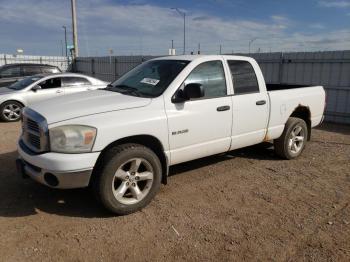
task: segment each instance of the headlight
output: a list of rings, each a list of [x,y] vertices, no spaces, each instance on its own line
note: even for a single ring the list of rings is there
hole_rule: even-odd
[[[50,142],[50,148],[52,152],[69,153],[78,153],[91,152],[95,139],[97,131],[95,127],[76,125],[68,125],[64,126],[61,126],[53,128],[49,130]]]

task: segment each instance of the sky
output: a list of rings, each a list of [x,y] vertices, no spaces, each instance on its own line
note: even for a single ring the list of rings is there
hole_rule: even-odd
[[[167,55],[173,39],[177,55],[183,53],[183,17],[171,7],[177,8],[186,14],[186,53],[197,52],[199,43],[202,54],[218,54],[221,48],[221,53],[247,53],[251,41],[251,52],[267,52],[322,51],[350,49],[350,0],[186,0],[83,0],[77,0],[78,34],[80,56],[107,56],[112,49],[114,55]],[[68,44],[72,43],[70,0],[0,0],[0,53],[14,54],[19,48],[24,50],[24,54],[33,55],[61,55],[64,42],[63,24],[68,28]]]

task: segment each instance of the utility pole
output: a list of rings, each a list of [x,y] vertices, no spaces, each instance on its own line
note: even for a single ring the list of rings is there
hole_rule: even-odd
[[[220,56],[222,53],[222,45],[220,43],[219,52]]]
[[[198,54],[200,54],[201,53],[200,48],[200,43],[198,43]]]
[[[251,52],[251,45],[254,41],[258,39],[259,38],[254,38],[250,40],[249,43],[249,55]]]
[[[67,57],[68,56],[67,51],[67,33],[66,26],[62,26],[63,30],[64,28],[64,32],[65,46],[65,56]]]
[[[63,58],[64,54],[63,41],[61,40],[60,39],[61,49],[61,55]]]
[[[72,19],[73,37],[74,53],[73,57],[75,58],[79,56],[78,42],[77,35],[77,28],[76,11],[76,0],[71,0],[71,3]]]
[[[172,39],[171,42],[171,49],[174,49],[174,44]]]
[[[181,11],[177,8],[171,8],[172,10],[176,10],[182,17],[183,15],[183,53],[185,56],[186,50],[186,13]]]

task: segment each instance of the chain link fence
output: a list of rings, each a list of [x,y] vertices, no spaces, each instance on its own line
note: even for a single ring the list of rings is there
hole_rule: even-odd
[[[0,54],[0,66],[8,64],[19,63],[29,63],[42,64],[46,64],[55,66],[59,67],[62,71],[67,71],[69,68],[69,64],[68,59],[67,57],[57,56],[38,56],[22,55]]]
[[[124,74],[143,62],[156,57],[157,56],[115,56],[111,57],[79,57],[74,61],[73,68],[74,72],[86,74],[97,78],[106,81],[111,82],[117,79]]]
[[[258,62],[263,72],[266,82],[270,84],[323,85],[327,94],[326,121],[350,124],[350,51],[328,51],[326,52],[307,52],[285,53],[276,53],[242,54],[254,57]],[[115,80],[139,64],[156,56],[113,56],[111,57],[80,57],[75,60],[73,68],[75,72],[79,72],[85,74],[110,82]]]

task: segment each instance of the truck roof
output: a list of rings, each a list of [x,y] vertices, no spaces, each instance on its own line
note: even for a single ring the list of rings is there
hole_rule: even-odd
[[[245,56],[229,55],[177,55],[175,56],[168,56],[160,57],[152,59],[153,60],[182,60],[191,61],[202,58],[202,59],[209,58],[213,58],[217,57],[219,59],[223,58],[223,57],[227,59],[244,60],[248,61],[250,60],[254,60],[253,58]]]
[[[21,66],[25,65],[23,66],[38,66],[53,67],[57,68],[57,66],[53,65],[45,64],[29,63],[9,63],[11,64],[7,64],[0,66],[3,67],[8,67]]]

